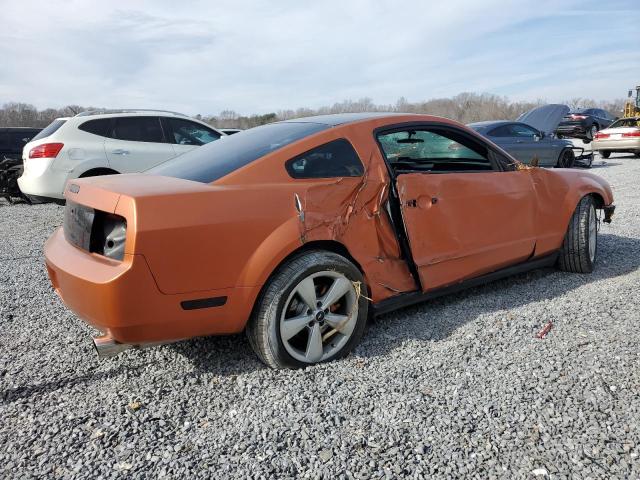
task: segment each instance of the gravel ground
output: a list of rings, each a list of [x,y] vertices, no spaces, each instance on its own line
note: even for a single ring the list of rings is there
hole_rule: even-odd
[[[49,286],[41,253],[43,241],[62,220],[62,208],[55,206],[0,205],[0,478],[273,478],[342,478],[453,477],[490,478],[638,478],[640,474],[640,375],[639,371],[640,319],[640,160],[620,155],[591,170],[612,182],[618,207],[613,224],[601,228],[598,267],[593,275],[566,274],[551,269],[533,272],[381,317],[370,327],[359,349],[345,360],[298,371],[270,371],[257,361],[243,336],[208,338],[128,353],[98,362],[89,339],[94,332],[64,308]],[[544,340],[535,339],[536,333],[551,320],[555,325]]]

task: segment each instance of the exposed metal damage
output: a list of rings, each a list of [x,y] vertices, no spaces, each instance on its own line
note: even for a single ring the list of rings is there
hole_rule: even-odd
[[[382,168],[373,166],[382,163],[373,161],[375,153],[372,151],[365,166],[364,174],[360,177],[343,177],[334,181],[308,187],[304,193],[295,194],[294,199],[298,213],[300,232],[300,240],[302,244],[310,241],[331,239],[339,242],[345,246],[367,274],[367,279],[373,300],[378,301],[400,293],[416,290],[417,286],[401,254],[397,238],[384,206],[388,198],[388,173]],[[305,196],[302,203],[300,196]]]

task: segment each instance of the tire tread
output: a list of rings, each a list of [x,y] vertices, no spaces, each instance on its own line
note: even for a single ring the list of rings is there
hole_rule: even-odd
[[[579,273],[589,273],[593,271],[593,264],[589,257],[588,245],[589,239],[589,214],[592,207],[595,207],[593,197],[588,195],[580,200],[570,220],[569,224],[560,252],[558,261],[560,269],[570,272]]]

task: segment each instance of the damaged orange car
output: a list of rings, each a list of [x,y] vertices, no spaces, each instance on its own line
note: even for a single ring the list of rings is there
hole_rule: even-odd
[[[260,359],[271,367],[298,367],[341,358],[361,340],[368,317],[525,270],[554,265],[571,272],[590,273],[596,261],[599,218],[610,221],[614,210],[611,188],[602,178],[581,170],[525,168],[506,152],[461,124],[439,117],[403,114],[346,114],[313,117],[275,123],[244,131],[168,161],[143,174],[117,175],[72,180],[67,186],[64,224],[45,244],[46,263],[53,286],[70,310],[105,333],[94,340],[99,354],[108,355],[126,349],[205,335],[245,332]]]

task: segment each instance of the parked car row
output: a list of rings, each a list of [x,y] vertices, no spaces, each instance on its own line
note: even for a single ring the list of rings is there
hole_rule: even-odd
[[[486,136],[454,121],[425,115],[368,113],[318,116],[267,124],[207,144],[177,156],[185,135],[191,147],[215,134],[178,116],[136,112],[120,127],[120,117],[86,115],[67,120],[58,132],[27,147],[39,153],[28,159],[28,179],[42,157],[42,169],[53,168],[74,176],[66,185],[64,223],[45,244],[46,267],[53,286],[68,307],[105,334],[93,340],[99,355],[112,355],[124,350],[199,336],[245,332],[260,360],[274,368],[296,368],[341,358],[358,345],[370,314],[379,314],[519,272],[552,264],[568,272],[590,273],[597,260],[598,209],[607,223],[615,210],[611,188],[601,176],[570,169],[523,168],[516,158],[492,141],[500,124],[487,127]],[[144,173],[76,179],[75,158],[99,157],[95,141],[105,150],[103,163],[131,159],[148,134],[169,158]],[[545,126],[537,122],[543,111],[528,117],[541,142],[548,137]],[[515,121],[508,126],[518,133],[529,124]],[[561,140],[549,158],[564,150]],[[66,152],[60,165],[55,164],[61,152]]]
[[[25,195],[31,202],[50,201],[64,202],[63,189],[69,179],[110,174],[140,172],[184,153],[194,148],[236,133],[241,129],[216,129],[203,122],[173,112],[144,110],[101,110],[81,113],[73,117],[57,119],[29,141],[30,136],[37,131],[27,130],[0,135],[0,147],[8,145],[7,134],[17,141],[28,141],[22,150],[22,165],[11,165],[4,182],[0,177],[0,193],[21,190],[16,194]],[[589,138],[614,120],[606,111],[598,109],[585,109],[572,112],[565,105],[546,105],[525,113],[515,121],[494,121],[473,123],[469,126],[506,150],[521,162],[531,163],[534,158],[539,166],[570,168],[586,158],[581,151],[576,159],[576,149],[571,141],[562,139],[562,135],[582,135]],[[604,157],[612,151],[636,151],[632,141],[617,149],[608,145],[617,138],[615,133],[602,148]]]

